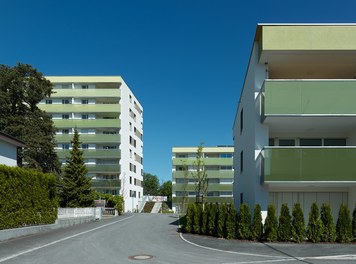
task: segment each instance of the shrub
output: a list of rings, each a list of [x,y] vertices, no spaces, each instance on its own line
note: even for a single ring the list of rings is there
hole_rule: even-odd
[[[323,228],[322,223],[320,219],[320,216],[318,206],[316,203],[313,203],[309,214],[309,219],[308,223],[307,236],[308,240],[314,243],[320,242],[322,231]]]
[[[277,239],[277,234],[278,224],[274,205],[270,204],[268,207],[267,215],[264,226],[264,235],[266,240],[270,242],[276,241]]]
[[[217,204],[211,204],[210,208],[210,212],[208,222],[209,234],[213,236],[217,236],[217,210],[218,212]]]
[[[321,242],[334,242],[336,239],[336,230],[335,225],[333,220],[332,211],[330,206],[331,205],[323,203],[320,212],[320,217],[322,224]]]
[[[259,204],[256,204],[254,210],[253,218],[251,226],[251,239],[254,240],[260,240],[262,239],[263,229],[262,219],[261,208]]]
[[[229,205],[228,210],[228,214],[226,224],[226,238],[229,239],[233,239],[235,238],[236,230],[236,219],[237,215],[236,214],[236,210],[234,206],[235,205]]]
[[[226,206],[225,204],[221,204],[219,207],[218,215],[217,228],[217,235],[219,238],[223,238],[226,237],[226,225],[227,211]]]
[[[352,229],[353,237],[353,241],[356,241],[356,205],[353,211],[352,222]]]
[[[198,234],[200,234],[201,225],[202,213],[202,206],[203,205],[194,203],[193,205],[194,211],[193,229],[193,233]]]
[[[291,238],[291,218],[288,206],[287,204],[282,204],[281,211],[279,219],[278,234],[278,240],[281,241],[289,241]]]
[[[337,241],[341,243],[347,243],[351,242],[352,238],[352,225],[350,216],[350,212],[348,208],[345,204],[341,204],[340,208],[336,227]]]
[[[53,224],[57,218],[58,206],[58,200],[56,196],[56,189],[55,185],[56,181],[55,176],[51,174],[46,174],[26,169],[10,167],[0,164],[0,229],[6,229],[26,226],[46,224]]]
[[[292,238],[294,241],[299,243],[305,240],[306,235],[305,224],[304,216],[303,212],[299,203],[296,203],[294,206],[292,214],[293,218],[292,219]]]
[[[194,215],[195,211],[194,210],[194,205],[196,204],[189,204],[187,209],[186,218],[186,223],[185,230],[189,233],[193,232],[194,219]]]
[[[239,213],[238,217],[237,226],[237,238],[242,239],[249,239],[250,237],[251,219],[249,206],[246,204],[241,204]]]
[[[208,225],[209,209],[209,205],[207,204],[205,204],[203,210],[202,209],[202,214],[201,219],[202,217],[201,224],[201,234],[205,235],[208,234]]]

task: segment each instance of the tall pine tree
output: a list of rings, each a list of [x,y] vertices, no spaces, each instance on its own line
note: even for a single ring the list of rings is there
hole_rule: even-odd
[[[66,165],[64,169],[64,173],[62,181],[63,186],[63,190],[60,194],[60,205],[63,207],[89,207],[94,205],[94,194],[91,188],[91,183],[90,179],[86,177],[87,169],[84,163],[83,152],[80,148],[81,143],[79,139],[79,135],[77,129],[75,128],[73,139],[71,141],[72,148],[70,152],[70,156],[67,158]]]

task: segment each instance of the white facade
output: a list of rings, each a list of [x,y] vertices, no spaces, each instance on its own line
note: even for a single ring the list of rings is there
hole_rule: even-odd
[[[356,177],[353,158],[356,153],[356,108],[352,98],[356,98],[356,86],[353,61],[355,61],[356,47],[354,38],[356,31],[356,25],[302,25],[263,24],[258,26],[233,126],[234,142],[234,200],[237,207],[242,203],[248,203],[252,211],[255,204],[260,204],[265,218],[268,204],[275,204],[278,215],[282,204],[287,203],[291,211],[295,203],[300,203],[307,221],[311,204],[315,202],[320,206],[324,203],[330,203],[336,221],[340,203],[347,204],[352,212],[356,203]]]
[[[18,166],[17,162],[18,150],[19,147],[24,147],[24,143],[10,136],[3,133],[0,133],[0,164],[10,166]]]

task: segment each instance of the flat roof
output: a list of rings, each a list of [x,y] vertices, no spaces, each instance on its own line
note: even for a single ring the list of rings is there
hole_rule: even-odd
[[[1,140],[10,144],[14,145],[18,147],[25,147],[25,142],[24,142],[21,140],[17,139],[17,138],[2,132],[0,132],[0,140]]]

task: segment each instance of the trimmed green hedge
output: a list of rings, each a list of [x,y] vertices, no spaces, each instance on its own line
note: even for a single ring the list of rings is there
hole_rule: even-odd
[[[3,229],[15,228],[34,225],[49,224],[54,223],[57,218],[58,205],[58,201],[56,197],[55,176],[51,174],[46,174],[35,171],[22,169],[17,167],[9,167],[4,165],[0,165],[0,230]]]

